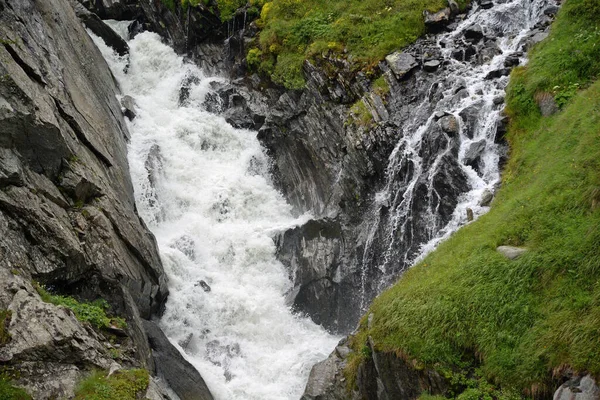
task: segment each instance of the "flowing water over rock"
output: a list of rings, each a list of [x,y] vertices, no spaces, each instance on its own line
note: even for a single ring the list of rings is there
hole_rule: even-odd
[[[161,325],[171,340],[178,344],[205,379],[217,399],[295,399],[300,396],[312,365],[326,357],[338,340],[308,319],[292,315],[283,295],[292,287],[287,273],[276,257],[272,236],[304,221],[292,218],[289,206],[271,184],[267,171],[269,162],[254,132],[232,128],[222,117],[205,111],[202,106],[212,81],[220,79],[205,77],[197,67],[186,63],[153,33],[141,33],[129,42],[130,52],[128,60],[119,57],[97,40],[125,94],[134,97],[136,118],[130,124],[131,138],[129,158],[139,212],[157,238],[164,266],[169,278],[170,293]]]
[[[544,10],[555,3],[549,0],[513,0],[500,3],[489,9],[482,9],[477,4],[464,20],[456,23],[451,32],[437,36],[434,43],[417,43],[418,51],[432,59],[423,63],[423,68],[442,68],[431,85],[420,89],[428,92],[421,104],[411,108],[409,117],[404,123],[399,140],[392,152],[386,172],[385,186],[375,197],[375,201],[365,220],[365,247],[362,260],[362,278],[363,290],[361,308],[365,310],[371,298],[395,280],[399,272],[427,254],[459,227],[488,210],[490,198],[500,181],[500,162],[507,150],[503,138],[505,120],[502,114],[504,93],[510,68],[525,60],[523,47],[535,26],[544,18]]]

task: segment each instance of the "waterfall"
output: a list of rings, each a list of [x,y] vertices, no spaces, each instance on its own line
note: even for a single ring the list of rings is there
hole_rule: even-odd
[[[223,79],[205,76],[198,68],[184,61],[154,33],[144,32],[129,41],[130,53],[128,60],[119,57],[98,38],[93,38],[106,58],[124,93],[135,98],[137,116],[130,124],[129,160],[138,211],[156,237],[169,283],[170,293],[160,325],[170,339],[200,372],[216,399],[299,399],[313,364],[327,357],[338,340],[308,318],[294,315],[286,304],[284,295],[291,287],[288,273],[275,257],[274,235],[305,221],[306,217],[294,219],[288,204],[273,187],[268,172],[269,161],[254,132],[232,128],[222,117],[204,111],[204,98],[211,90],[211,82]],[[112,25],[120,32],[126,32],[122,25]]]
[[[552,0],[504,0],[489,9],[482,9],[475,2],[472,10],[451,32],[438,35],[435,40],[435,50],[444,65],[435,75],[435,82],[429,87],[414,89],[425,91],[424,101],[410,109],[410,116],[398,134],[400,138],[390,156],[383,189],[374,196],[374,202],[364,220],[363,227],[365,242],[360,276],[362,288],[361,311],[365,312],[371,299],[392,283],[404,269],[420,260],[461,226],[468,223],[467,210],[471,210],[475,219],[488,211],[489,205],[481,202],[483,196],[493,193],[500,181],[500,158],[507,150],[498,137],[498,124],[502,118],[504,91],[508,81],[507,71],[494,75],[516,59],[525,60],[525,54],[519,51],[524,39],[544,15],[544,9],[556,3]],[[469,59],[454,52],[459,48],[467,49],[479,42],[481,52],[473,57],[488,57],[480,60]],[[448,124],[457,124],[457,132],[453,133],[441,126],[444,121]],[[483,44],[485,37],[495,37],[496,41]]]

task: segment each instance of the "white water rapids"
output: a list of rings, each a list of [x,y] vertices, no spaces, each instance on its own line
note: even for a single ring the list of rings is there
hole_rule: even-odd
[[[311,367],[331,353],[338,340],[308,319],[293,315],[284,298],[291,285],[287,271],[276,259],[272,236],[303,221],[292,219],[289,206],[271,184],[267,171],[268,161],[253,131],[233,129],[222,117],[206,112],[202,105],[213,78],[205,77],[198,68],[185,62],[155,34],[146,32],[138,35],[130,42],[129,65],[125,74],[126,59],[118,57],[99,38],[93,37],[106,58],[124,93],[135,98],[137,116],[129,125],[130,132],[129,159],[138,210],[156,237],[169,282],[170,295],[160,325],[172,342],[181,348],[189,361],[198,369],[216,399],[297,399],[301,396]],[[186,106],[179,106],[179,88],[194,76]],[[115,30],[123,32],[124,23],[113,23]]]

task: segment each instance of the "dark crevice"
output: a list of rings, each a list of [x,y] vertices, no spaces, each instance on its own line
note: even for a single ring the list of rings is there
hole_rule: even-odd
[[[57,99],[53,98],[58,110],[60,115],[67,123],[71,128],[74,132],[79,140],[102,162],[109,168],[113,166],[110,160],[91,143],[87,138],[83,132],[76,120],[63,109],[60,103]]]
[[[4,43],[4,46],[13,59],[31,79],[43,86],[46,86],[46,83],[42,77],[30,66],[26,63],[8,43]]]

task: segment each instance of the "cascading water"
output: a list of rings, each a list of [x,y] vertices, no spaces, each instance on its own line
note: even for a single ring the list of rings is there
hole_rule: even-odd
[[[132,135],[129,147],[129,159],[138,210],[156,237],[169,281],[170,293],[161,325],[168,337],[182,349],[191,363],[199,369],[216,399],[296,399],[300,397],[312,365],[325,358],[338,340],[308,319],[293,315],[284,298],[291,285],[287,272],[276,259],[272,236],[301,222],[292,218],[290,208],[269,181],[267,159],[254,132],[231,128],[223,118],[203,110],[204,97],[210,90],[210,82],[220,78],[206,78],[199,69],[185,62],[154,33],[138,34],[130,43],[129,60],[118,57],[99,38],[95,39],[125,93],[135,98],[137,116],[129,126]],[[124,23],[112,23],[116,31],[123,31]]]
[[[365,244],[362,260],[362,288],[361,310],[365,311],[370,299],[395,280],[400,272],[430,252],[443,240],[467,222],[467,210],[471,209],[475,218],[490,209],[480,201],[486,191],[493,192],[500,179],[499,161],[504,149],[497,139],[497,129],[503,107],[504,90],[508,82],[505,65],[525,55],[518,51],[522,44],[522,40],[542,18],[544,9],[556,3],[552,0],[515,0],[502,2],[489,9],[482,9],[476,4],[466,18],[449,33],[438,35],[433,52],[437,52],[445,65],[436,74],[436,78],[421,103],[410,110],[411,117],[405,122],[398,142],[391,155],[387,169],[385,186],[375,197],[375,201],[365,220]],[[464,53],[476,43],[485,41],[485,36],[498,39],[470,60]],[[466,51],[455,53],[461,45]],[[452,132],[452,123],[457,129]]]

